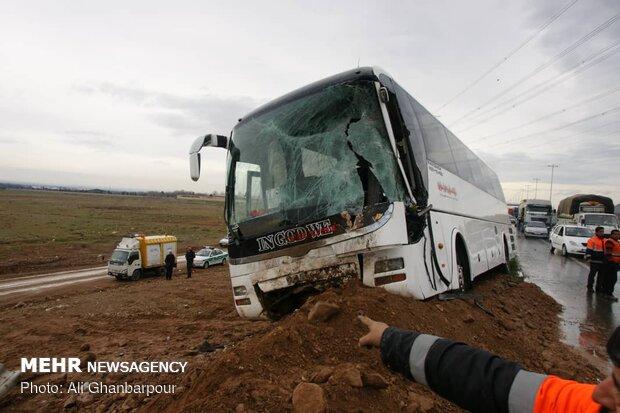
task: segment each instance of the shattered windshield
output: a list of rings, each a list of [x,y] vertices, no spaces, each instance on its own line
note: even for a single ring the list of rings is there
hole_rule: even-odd
[[[403,185],[391,147],[381,112],[374,83],[366,81],[329,86],[315,93],[284,104],[247,121],[235,128],[230,146],[227,215],[230,226],[253,220],[268,223],[268,231],[303,222],[308,222],[347,211],[351,214],[359,214],[365,206],[404,199]]]

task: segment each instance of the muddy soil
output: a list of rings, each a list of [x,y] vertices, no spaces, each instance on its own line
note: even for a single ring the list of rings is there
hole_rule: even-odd
[[[84,356],[91,351],[98,360],[180,360],[189,362],[189,372],[182,374],[125,374],[91,375],[84,373],[36,375],[31,374],[24,377],[37,383],[65,383],[73,381],[101,381],[105,383],[164,383],[178,385],[175,394],[146,397],[134,395],[26,395],[15,390],[0,401],[0,409],[7,411],[126,411],[135,409],[145,411],[291,411],[293,389],[302,382],[316,381],[324,393],[328,411],[413,411],[422,407],[426,411],[461,411],[457,407],[436,397],[425,388],[390,372],[382,365],[378,351],[358,348],[357,341],[366,329],[354,319],[360,309],[369,316],[403,328],[412,329],[470,343],[519,362],[529,369],[594,383],[602,374],[572,349],[559,341],[558,314],[560,306],[534,285],[501,274],[489,275],[475,284],[478,306],[472,299],[444,301],[433,299],[423,302],[388,294],[385,290],[366,288],[353,281],[343,287],[311,298],[301,309],[277,322],[243,320],[238,317],[232,303],[227,267],[199,270],[191,280],[179,277],[169,282],[159,278],[123,283],[101,283],[85,287],[71,287],[56,293],[21,301],[16,298],[0,305],[0,337],[4,338],[0,351],[0,359],[8,368],[18,369],[20,357],[45,356]],[[318,300],[334,303],[341,310],[326,322],[308,321],[308,313]],[[385,379],[386,388],[352,385],[351,374],[368,377],[375,373]]]

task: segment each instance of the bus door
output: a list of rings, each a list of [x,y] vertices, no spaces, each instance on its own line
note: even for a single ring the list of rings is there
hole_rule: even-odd
[[[435,275],[434,280],[437,284],[437,288],[441,290],[446,286],[444,281],[452,282],[452,264],[451,245],[450,237],[446,237],[443,230],[442,219],[450,220],[448,215],[441,215],[436,212],[430,212],[430,216],[431,226],[430,224],[432,248],[430,251],[430,257],[429,266],[432,265],[431,273]],[[442,281],[442,275],[444,279]]]

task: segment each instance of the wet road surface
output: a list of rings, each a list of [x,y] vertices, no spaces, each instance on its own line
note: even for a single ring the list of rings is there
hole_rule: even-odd
[[[605,347],[608,338],[613,330],[620,322],[620,303],[609,300],[586,292],[587,277],[589,270],[589,266],[581,257],[562,257],[557,251],[551,254],[548,240],[530,238],[526,239],[519,235],[517,245],[517,251],[520,264],[526,280],[534,283],[564,307],[561,316],[565,342],[583,349],[589,353],[601,359],[607,359]],[[620,296],[620,289],[617,283],[615,295]]]
[[[112,282],[116,279],[107,275],[107,266],[77,270],[73,270],[22,277],[5,279],[0,281],[0,297],[7,295],[21,293],[32,293],[47,289],[59,287],[77,283],[90,281],[107,278]],[[185,256],[179,256],[177,259],[178,265],[185,262]]]

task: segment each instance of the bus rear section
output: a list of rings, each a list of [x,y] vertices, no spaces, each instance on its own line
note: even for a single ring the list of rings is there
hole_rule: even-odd
[[[453,216],[481,190],[447,168],[445,177],[452,176],[449,186],[458,191],[459,196],[447,201],[434,178],[430,176],[424,136],[432,134],[411,109],[410,97],[378,68],[362,68],[343,73],[307,86],[273,101],[242,118],[229,136],[207,135],[198,139],[190,152],[192,178],[199,178],[200,149],[205,146],[225,148],[227,152],[226,215],[229,237],[230,274],[235,304],[240,315],[250,318],[263,316],[278,317],[294,309],[309,295],[352,278],[360,279],[365,285],[382,287],[394,293],[424,299],[444,291],[460,288],[476,276],[480,267],[470,271],[470,263],[478,252],[478,245],[466,247],[476,229],[485,225],[472,223],[490,221],[496,226],[508,222],[503,194],[478,200],[480,208],[455,225]],[[498,240],[497,245],[489,246],[498,261],[496,249],[503,259],[504,249]],[[500,239],[505,232],[496,228],[487,243]],[[485,271],[489,265],[485,254]]]

